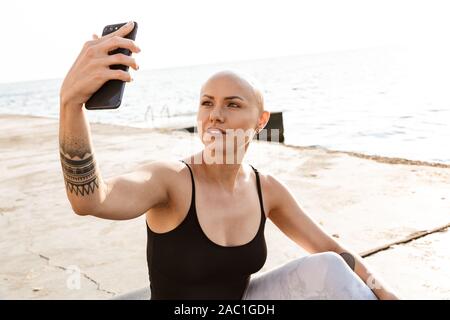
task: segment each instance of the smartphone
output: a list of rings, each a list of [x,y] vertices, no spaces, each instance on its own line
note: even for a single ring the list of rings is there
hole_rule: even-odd
[[[125,81],[113,79],[106,82],[93,94],[85,104],[86,109],[92,110],[107,109],[117,109],[121,104],[125,87]],[[127,23],[119,23],[105,26],[102,33],[102,37],[115,31]],[[134,29],[124,37],[135,41],[138,27],[138,24],[134,21]],[[108,53],[110,55],[121,53],[130,56],[132,51],[122,48],[118,48]],[[120,69],[124,71],[128,71],[129,67],[124,65],[111,65],[109,69]]]

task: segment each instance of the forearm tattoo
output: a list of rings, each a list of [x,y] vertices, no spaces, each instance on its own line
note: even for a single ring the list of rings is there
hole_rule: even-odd
[[[74,147],[70,147],[66,145],[60,145],[60,157],[66,188],[71,193],[82,196],[93,194],[95,190],[99,188],[99,182],[95,159],[90,149],[84,146],[76,147],[79,143],[75,143]]]
[[[342,256],[342,257],[354,272],[355,268],[355,258],[350,253],[344,252],[339,254]]]

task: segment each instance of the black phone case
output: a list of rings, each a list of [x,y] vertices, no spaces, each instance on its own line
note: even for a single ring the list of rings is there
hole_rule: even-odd
[[[121,80],[109,80],[100,87],[89,99],[85,104],[86,109],[92,110],[107,109],[117,109],[121,104],[125,86],[125,82]],[[106,25],[103,30],[102,36],[104,36],[115,31],[127,23],[119,23],[121,24]],[[137,32],[138,24],[134,21],[134,29],[124,37],[135,41]],[[130,56],[131,55],[131,51],[127,49],[119,48],[109,52],[109,55],[120,53]],[[128,72],[129,67],[124,65],[111,65],[109,69],[120,69]]]

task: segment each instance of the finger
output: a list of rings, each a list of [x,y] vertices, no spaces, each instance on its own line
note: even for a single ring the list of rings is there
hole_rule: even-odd
[[[102,42],[101,46],[103,51],[106,53],[114,50],[118,48],[122,48],[127,49],[134,53],[138,53],[142,50],[137,46],[133,40],[117,36],[115,36],[110,38],[106,41]]]
[[[128,66],[134,69],[134,70],[138,70],[139,68],[138,64],[137,63],[134,58],[131,57],[124,54],[120,54],[109,55],[105,60],[107,61],[105,61],[108,66],[115,65],[119,64]]]
[[[102,38],[107,39],[117,36],[121,37],[125,37],[127,35],[133,30],[134,26],[134,22],[132,21],[129,22],[121,27],[117,30],[109,34],[102,37]]]
[[[109,80],[119,80],[127,82],[129,82],[133,81],[133,80],[129,72],[128,72],[118,69],[111,70],[113,69],[106,71],[106,78]]]
[[[98,40],[99,38],[97,34],[93,34],[92,36],[93,40]]]

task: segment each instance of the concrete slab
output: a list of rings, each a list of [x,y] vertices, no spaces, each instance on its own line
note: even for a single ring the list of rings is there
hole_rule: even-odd
[[[3,182],[0,186],[0,287],[7,298],[54,299],[103,299],[148,285],[148,279],[145,252],[146,244],[145,221],[143,217],[130,221],[110,221],[74,215],[66,198],[58,153],[58,124],[56,119],[2,115],[0,119],[0,126],[3,132],[0,138],[0,171]],[[303,208],[329,232],[352,249],[361,252],[402,239],[417,231],[433,228],[450,222],[450,168],[427,165],[417,165],[412,162],[373,157],[369,159],[354,154],[335,152],[318,148],[296,148],[254,141],[246,160],[263,172],[271,173],[287,184]],[[179,159],[198,150],[200,146],[198,139],[183,132],[167,132],[97,124],[92,124],[93,136],[97,158],[104,177],[124,173],[143,163],[164,158]],[[450,244],[447,237],[427,243],[429,236],[424,237],[422,248],[397,247],[393,250],[381,252],[369,258],[381,275],[394,283],[401,292],[410,292],[414,298],[426,297],[449,298],[447,282],[442,280],[443,271],[430,272],[434,267],[444,271],[450,255],[441,250]],[[269,255],[264,271],[306,253],[268,221],[266,232]],[[81,287],[77,289],[68,288],[67,282],[71,274],[66,270],[73,266],[80,270]],[[418,272],[429,276],[431,281],[422,280],[410,291],[412,278],[419,277]],[[403,265],[396,269],[385,267],[390,260],[390,265]],[[433,259],[426,258],[430,251]]]

